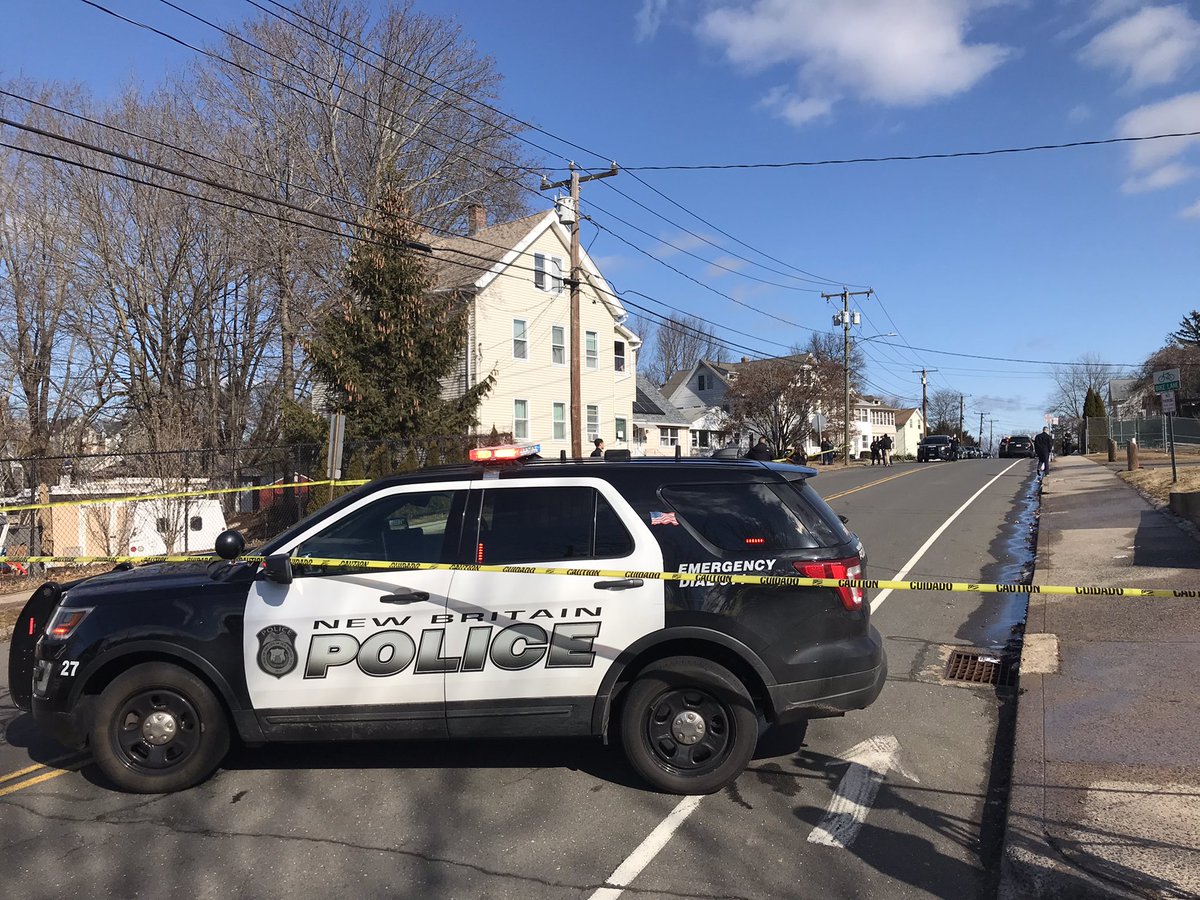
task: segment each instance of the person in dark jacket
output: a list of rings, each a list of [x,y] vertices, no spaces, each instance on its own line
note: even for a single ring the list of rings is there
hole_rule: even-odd
[[[603,439],[598,437],[594,439],[595,449],[591,452],[591,457],[603,457],[605,448]]]
[[[1044,427],[1040,433],[1034,437],[1034,447],[1038,460],[1038,475],[1040,477],[1047,473],[1051,454],[1053,450],[1053,440],[1049,432],[1049,427]]]
[[[771,449],[765,436],[761,436],[758,442],[751,447],[747,454],[747,458],[765,461],[769,461],[773,458]]]
[[[882,464],[889,467],[893,465],[891,454],[894,444],[892,437],[886,434],[879,439],[879,446]]]
[[[880,464],[880,440],[877,438],[870,442],[870,453],[871,465],[874,466]]]
[[[825,465],[831,465],[833,462],[833,455],[834,445],[830,439],[827,437],[822,439],[820,444],[821,456],[821,462]]]

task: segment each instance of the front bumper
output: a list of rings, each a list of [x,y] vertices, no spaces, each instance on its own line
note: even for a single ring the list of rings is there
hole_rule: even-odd
[[[870,632],[871,658],[865,661],[869,667],[857,668],[865,662],[861,658],[847,662],[846,667],[852,671],[833,671],[821,677],[804,681],[778,684],[768,687],[775,724],[787,724],[806,719],[841,715],[849,711],[866,708],[878,697],[886,680],[887,662],[879,632],[872,626]]]

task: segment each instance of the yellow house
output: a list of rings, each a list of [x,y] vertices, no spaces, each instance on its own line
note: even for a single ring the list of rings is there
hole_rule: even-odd
[[[494,373],[496,383],[477,411],[479,433],[510,433],[514,440],[541,443],[543,457],[571,451],[570,370],[570,291],[569,286],[570,234],[553,210],[487,227],[485,209],[477,206],[470,209],[471,228],[467,237],[434,237],[433,290],[457,292],[470,307],[467,343],[458,371],[443,381],[443,393],[453,397]],[[633,408],[636,392],[636,356],[642,341],[624,323],[628,314],[589,256],[581,249],[580,344],[582,445],[586,456],[595,437],[603,438],[608,449],[629,448],[633,439]]]

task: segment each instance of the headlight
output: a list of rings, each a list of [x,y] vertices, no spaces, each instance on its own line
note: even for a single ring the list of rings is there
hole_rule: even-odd
[[[45,629],[46,636],[57,639],[66,639],[72,634],[92,610],[92,608],[68,608],[58,607]]]

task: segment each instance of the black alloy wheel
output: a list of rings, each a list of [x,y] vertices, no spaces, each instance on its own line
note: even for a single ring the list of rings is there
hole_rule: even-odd
[[[167,663],[147,663],[133,667],[113,680],[101,694],[91,732],[91,745],[96,763],[103,773],[122,790],[138,793],[170,792],[190,787],[208,777],[221,761],[229,748],[229,723],[223,708],[209,687],[191,672]]]
[[[621,728],[623,747],[633,767],[656,788],[670,793],[695,794],[715,792],[735,780],[748,763],[757,741],[758,721],[754,705],[744,685],[731,672],[716,663],[696,657],[678,657],[650,664],[629,689],[622,709]]]

